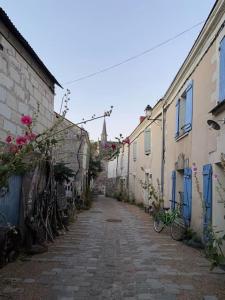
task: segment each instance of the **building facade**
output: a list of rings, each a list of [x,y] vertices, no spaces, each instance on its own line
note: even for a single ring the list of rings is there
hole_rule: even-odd
[[[20,120],[22,114],[31,115],[39,110],[36,125],[33,132],[40,133],[45,129],[51,126],[54,118],[54,85],[56,84],[60,86],[58,82],[46,67],[28,43],[19,32],[3,10],[0,7],[0,140],[4,141],[10,131],[13,135],[18,135],[22,134],[22,130]]]
[[[224,158],[225,148],[225,0],[217,0],[193,46],[163,98],[154,106],[151,116],[143,120],[129,136],[130,141],[127,167],[129,176],[128,181],[129,196],[135,198],[136,202],[141,202],[147,205],[151,204],[146,187],[150,183],[160,192],[166,206],[176,207],[176,202],[181,203],[183,216],[187,223],[204,239],[206,233],[205,229],[209,226],[215,226],[217,231],[225,232],[225,162]],[[109,177],[119,177],[115,170],[119,163],[115,161],[109,162],[111,166],[108,173]]]
[[[120,149],[118,155],[114,156],[111,157],[107,164],[107,174],[106,187],[106,191],[107,195],[112,196],[119,194],[123,195],[123,197],[128,198],[128,188],[129,182],[128,177],[128,169],[129,165],[128,163],[129,153],[130,149],[128,144],[123,144]]]
[[[225,1],[216,1],[216,2],[209,16],[191,50],[165,95],[165,100],[164,107],[166,124],[165,141],[165,199],[181,202],[183,203],[183,215],[194,230],[204,235],[204,229],[209,224],[216,226],[218,230],[225,230],[225,213],[224,202],[225,196],[223,188],[225,181],[225,175],[222,163],[221,156],[225,151],[225,127],[224,123],[225,111],[225,10]],[[215,125],[212,121],[219,125],[220,130],[215,130]]]
[[[160,181],[161,183],[161,170],[162,148],[162,100],[159,100],[152,110],[151,117],[149,118],[145,117],[135,129],[129,137],[130,141],[129,170],[129,195],[131,199],[133,198],[137,202],[141,202],[146,206],[144,207],[149,207],[151,200],[149,197],[149,192],[150,184],[161,190]]]
[[[54,155],[55,163],[63,163],[73,171],[74,175],[69,184],[67,184],[67,190],[71,190],[70,187],[72,187],[72,191],[76,194],[80,195],[85,192],[88,186],[88,176],[90,153],[90,145],[89,136],[86,130],[74,124],[70,121],[64,118],[58,126],[59,130],[63,130],[61,134],[58,137],[59,142],[56,146],[54,151]],[[61,117],[57,114],[55,114],[56,120]]]

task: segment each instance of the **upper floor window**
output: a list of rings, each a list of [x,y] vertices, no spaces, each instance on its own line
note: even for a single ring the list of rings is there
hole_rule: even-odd
[[[137,159],[137,141],[134,141],[133,146],[133,160],[136,161]]]
[[[176,131],[175,138],[177,138],[181,136],[185,133],[190,131],[192,128],[192,116],[193,96],[193,82],[191,81],[188,85],[186,89],[179,99],[177,100],[176,107]]]
[[[150,128],[146,128],[144,132],[144,150],[146,155],[150,154],[151,152],[151,130]]]
[[[219,49],[220,53],[219,74],[219,102],[221,102],[225,100],[225,37],[221,40],[220,44],[220,48]]]

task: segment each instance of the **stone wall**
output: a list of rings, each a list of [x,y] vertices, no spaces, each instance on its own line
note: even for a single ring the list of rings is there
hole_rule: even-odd
[[[75,126],[69,128],[64,130],[61,135],[56,138],[60,140],[54,151],[55,162],[61,162],[65,163],[68,167],[72,169],[76,176],[75,180],[75,184],[77,192],[80,193],[86,188],[89,164],[89,154],[90,150],[88,133],[81,128],[75,125]],[[65,118],[59,126],[59,129],[68,128],[66,127],[73,125],[70,121]],[[58,118],[56,116],[56,121]]]
[[[16,46],[11,43],[0,33],[0,43],[3,49],[0,49],[0,140],[4,140],[8,133],[10,132],[15,135],[19,135],[22,134],[22,128],[20,122],[21,114],[28,114],[32,115],[33,111],[37,111],[38,103],[40,104],[37,123],[34,129],[35,133],[40,133],[45,129],[52,125],[53,121],[54,101],[54,83],[47,80],[44,76],[40,76],[40,69],[38,72],[34,61],[31,67],[31,61],[26,60],[26,54],[25,49],[21,55]]]

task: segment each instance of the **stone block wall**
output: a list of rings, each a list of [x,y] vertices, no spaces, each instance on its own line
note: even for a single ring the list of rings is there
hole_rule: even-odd
[[[54,101],[54,84],[45,82],[39,75],[36,68],[35,61],[31,67],[31,57],[29,64],[26,59],[26,52],[20,53],[0,32],[0,43],[3,47],[0,51],[0,141],[4,141],[6,136],[10,132],[14,135],[18,135],[22,134],[22,127],[20,123],[21,114],[31,114],[35,111],[37,111],[38,103],[40,104],[36,128],[33,129],[36,133],[40,133],[45,129],[52,125],[53,121]]]
[[[65,129],[57,138],[61,141],[56,145],[54,152],[54,157],[56,162],[62,162],[66,164],[70,168],[71,168],[76,175],[75,183],[77,192],[82,192],[85,188],[86,181],[88,173],[89,165],[89,152],[88,133],[84,130],[77,126],[69,127],[71,128],[66,129],[67,127],[73,125],[68,119],[64,119],[59,125],[59,129],[60,129]]]

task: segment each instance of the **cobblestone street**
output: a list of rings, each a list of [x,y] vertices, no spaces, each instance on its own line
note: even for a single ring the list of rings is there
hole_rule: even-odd
[[[167,300],[180,299],[203,299],[208,300],[225,299],[225,275],[223,271],[217,269],[212,272],[209,271],[209,264],[197,250],[188,247],[181,243],[173,241],[167,232],[155,233],[152,228],[152,222],[148,215],[137,207],[122,203],[109,198],[99,197],[94,203],[90,210],[79,214],[77,222],[72,225],[69,232],[57,239],[55,243],[50,245],[48,253],[25,258],[27,260],[12,263],[0,270],[0,299],[15,299],[19,300],[40,299],[78,300],[119,299],[131,300],[136,299],[163,299]]]

